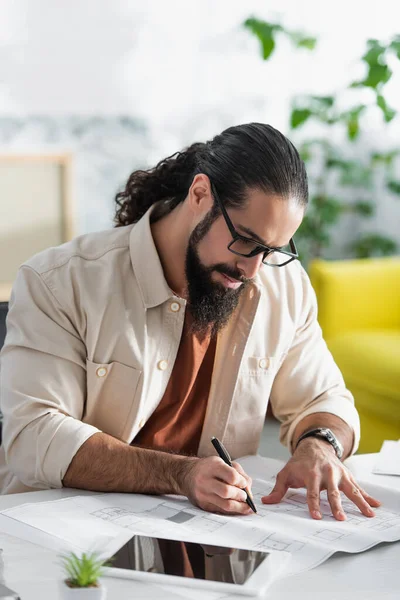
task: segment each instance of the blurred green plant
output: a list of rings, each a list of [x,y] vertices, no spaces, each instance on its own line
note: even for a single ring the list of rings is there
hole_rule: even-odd
[[[268,22],[253,18],[249,18],[244,22],[244,26],[253,34],[258,38],[261,44],[262,52],[262,58],[265,60],[269,59],[275,48],[276,44],[276,36],[283,35],[290,39],[295,46],[300,48],[302,47],[310,50],[314,49],[316,42],[316,38],[305,35],[301,32],[295,31],[290,31],[284,28],[281,24]]]
[[[68,586],[72,588],[76,588],[99,587],[99,579],[104,573],[104,567],[110,565],[104,560],[99,558],[99,556],[95,553],[83,553],[80,557],[73,552],[62,556],[62,563],[67,577],[65,581]]]
[[[348,148],[333,142],[337,128],[344,128],[350,143],[358,140],[372,108],[378,107],[382,113],[384,121],[388,124],[397,116],[396,111],[389,106],[384,96],[384,88],[393,75],[389,63],[394,59],[400,60],[400,35],[396,35],[387,42],[371,39],[367,41],[367,48],[361,59],[366,64],[366,75],[362,80],[351,82],[345,90],[357,90],[367,88],[373,91],[370,104],[356,102],[344,111],[340,109],[342,90],[328,96],[309,96],[293,98],[289,120],[291,130],[301,128],[307,121],[314,120],[327,127],[327,137],[307,139],[299,145],[300,154],[306,163],[310,182],[310,203],[302,224],[296,234],[296,239],[303,262],[306,266],[310,259],[327,253],[337,225],[344,214],[354,213],[366,219],[374,214],[376,209],[377,182],[380,181],[380,191],[400,197],[400,183],[395,174],[395,163],[400,154],[400,148],[383,153],[372,150],[364,152],[360,159],[349,158]],[[265,22],[255,18],[245,20],[244,26],[260,40],[263,60],[268,60],[276,46],[277,35],[286,35],[296,46],[313,50],[316,45],[316,38],[299,32],[288,31],[281,24]],[[360,236],[346,246],[346,256],[364,257],[393,254],[398,249],[395,241],[375,231]]]

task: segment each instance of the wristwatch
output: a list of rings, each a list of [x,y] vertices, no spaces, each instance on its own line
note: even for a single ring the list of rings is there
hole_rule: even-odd
[[[314,437],[325,440],[327,442],[332,445],[338,458],[341,459],[343,455],[344,450],[342,445],[338,439],[334,434],[329,428],[315,428],[302,434],[296,443],[295,450],[299,444],[302,440],[308,437]]]

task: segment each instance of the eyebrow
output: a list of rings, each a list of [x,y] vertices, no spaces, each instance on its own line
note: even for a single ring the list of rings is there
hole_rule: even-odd
[[[268,244],[254,232],[249,228],[246,227],[242,225],[237,225],[236,228],[246,233],[252,238],[257,241],[261,244],[265,246],[272,247],[279,249],[283,249],[283,246],[277,247],[279,246],[273,246],[270,244]]]

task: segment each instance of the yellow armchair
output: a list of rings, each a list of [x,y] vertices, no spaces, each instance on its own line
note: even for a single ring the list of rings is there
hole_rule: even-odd
[[[347,386],[354,395],[361,422],[361,439],[359,452],[378,452],[384,439],[400,439],[400,257],[383,258],[334,261],[314,260],[310,265],[310,277],[317,296],[319,320],[327,344],[344,377]]]

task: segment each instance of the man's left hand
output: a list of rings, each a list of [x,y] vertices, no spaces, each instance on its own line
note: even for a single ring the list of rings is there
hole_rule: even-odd
[[[320,492],[326,489],[333,516],[338,520],[343,521],[346,517],[342,507],[341,496],[341,491],[360,509],[361,513],[368,517],[376,516],[371,508],[380,506],[380,502],[372,497],[357,484],[352,474],[337,458],[333,448],[325,441],[314,438],[308,438],[301,441],[291,458],[282,470],[278,473],[275,486],[269,495],[262,497],[263,504],[274,504],[280,502],[289,488],[300,488],[305,487],[307,491],[307,502],[311,516],[315,519],[321,519],[320,504]]]

